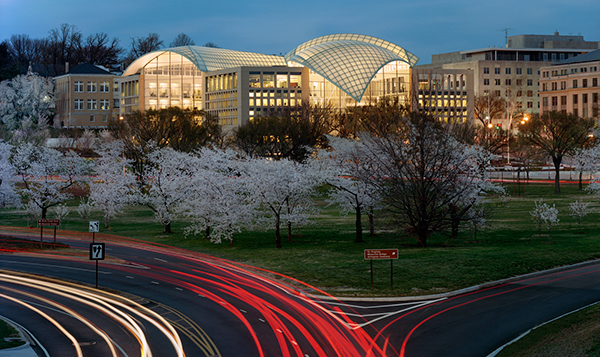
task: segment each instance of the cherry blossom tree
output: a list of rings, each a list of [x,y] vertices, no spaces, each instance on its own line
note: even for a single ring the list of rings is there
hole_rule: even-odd
[[[22,186],[19,193],[28,197],[29,201],[41,209],[41,215],[43,219],[47,218],[47,210],[52,207],[64,202],[73,196],[68,191],[74,187],[79,186],[85,182],[90,169],[89,163],[72,151],[63,154],[55,149],[34,146],[30,144],[24,144],[16,148],[11,158],[11,162]]]
[[[41,144],[48,135],[47,129],[52,117],[52,110],[54,103],[53,84],[51,80],[30,72],[25,75],[19,75],[11,80],[7,80],[0,83],[0,123],[4,130],[4,135],[16,142],[34,142]]]
[[[316,209],[311,198],[315,193],[315,186],[320,182],[311,165],[297,163],[287,159],[282,159],[277,161],[261,158],[255,158],[247,161],[242,175],[247,175],[247,191],[249,195],[249,202],[253,203],[257,209],[257,223],[263,227],[271,227],[275,229],[276,247],[282,248],[280,229],[282,224],[288,224],[288,240],[290,237],[290,228],[292,223],[301,225],[308,223],[308,218]]]
[[[578,225],[579,233],[581,233],[581,221],[586,215],[590,213],[589,203],[586,203],[582,201],[576,200],[575,202],[571,202],[570,205],[570,215],[576,220]]]
[[[0,209],[9,206],[20,207],[21,205],[20,198],[16,193],[14,185],[15,171],[9,160],[11,153],[12,146],[11,145],[0,141]]]
[[[189,193],[194,185],[192,178],[194,174],[189,165],[192,160],[192,155],[188,153],[179,152],[167,147],[163,148],[156,148],[149,145],[149,151],[146,157],[146,169],[142,172],[137,172],[137,189],[133,196],[134,202],[145,206],[151,209],[154,213],[156,221],[163,226],[165,233],[172,233],[171,226],[178,205],[189,197]]]
[[[118,140],[111,140],[104,133],[105,139],[101,145],[99,151],[100,156],[96,161],[95,173],[97,174],[97,178],[89,183],[90,188],[89,203],[94,206],[100,208],[103,213],[105,228],[110,228],[110,221],[131,201],[131,197],[136,187],[136,178],[130,169],[130,162],[122,157],[122,143]]]
[[[538,225],[539,234],[541,234],[541,228],[544,224],[548,230],[549,238],[551,242],[551,228],[559,223],[558,213],[559,213],[554,204],[551,206],[544,202],[541,198],[540,201],[535,201],[534,209],[530,213],[532,218]]]
[[[236,152],[229,150],[216,150],[205,148],[198,151],[194,161],[191,165],[195,173],[193,185],[188,198],[180,207],[183,214],[191,220],[192,224],[186,228],[185,233],[197,235],[203,233],[205,237],[215,243],[220,243],[224,240],[228,240],[233,246],[233,235],[249,225],[252,220],[252,205],[247,201],[248,196],[245,190],[245,177],[241,176],[238,169],[240,161]]]
[[[364,143],[357,140],[329,137],[329,143],[330,149],[319,151],[319,159],[327,175],[325,182],[333,188],[329,191],[327,202],[338,206],[343,216],[353,212],[355,216],[356,237],[355,242],[362,242],[362,214],[366,213],[369,217],[370,227],[370,234],[374,235],[373,210],[379,203],[379,198],[368,182],[364,181],[371,171],[369,153]]]

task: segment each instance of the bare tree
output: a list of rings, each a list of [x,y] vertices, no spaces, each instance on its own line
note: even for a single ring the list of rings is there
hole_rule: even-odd
[[[590,139],[589,134],[595,124],[594,119],[584,119],[570,113],[555,111],[546,112],[541,116],[535,116],[525,124],[520,125],[519,129],[522,137],[528,142],[537,146],[552,158],[555,169],[555,193],[560,193],[560,167],[563,157],[568,155],[572,155],[577,148],[582,148]]]
[[[147,53],[155,51],[159,49],[163,46],[163,42],[157,33],[151,33],[146,37],[136,38],[132,38],[131,46],[129,54],[124,59],[125,64],[128,65],[138,58]]]
[[[503,98],[494,94],[489,94],[484,96],[476,95],[474,99],[474,117],[481,122],[481,124],[485,127],[490,124],[492,119],[499,118],[506,111],[506,107],[505,102]]]
[[[175,38],[170,44],[169,46],[172,47],[187,46],[191,46],[195,45],[195,43],[188,35],[184,33],[179,33]]]
[[[86,39],[82,46],[80,57],[82,62],[86,62],[97,65],[102,65],[106,66],[118,63],[119,61],[119,57],[122,53],[124,49],[119,46],[119,40],[115,37],[111,41],[106,33],[96,33],[98,34],[89,35]]]

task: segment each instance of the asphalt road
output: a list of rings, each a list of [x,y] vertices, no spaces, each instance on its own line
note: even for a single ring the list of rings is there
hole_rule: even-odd
[[[304,295],[278,281],[199,254],[136,244],[123,245],[107,242],[107,255],[119,259],[100,263],[99,285],[149,299],[144,305],[153,308],[176,327],[188,356],[364,356],[370,353],[375,356],[487,356],[499,347],[532,328],[556,317],[600,300],[600,262],[548,273],[453,296],[443,296],[415,301],[342,301]],[[0,255],[0,268],[41,274],[95,284],[95,264],[84,260],[68,260],[36,255]],[[86,251],[90,242],[60,240]]]

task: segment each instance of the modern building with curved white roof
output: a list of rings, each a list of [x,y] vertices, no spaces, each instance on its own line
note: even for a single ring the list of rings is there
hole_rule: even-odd
[[[337,109],[373,103],[384,97],[394,97],[407,104],[410,99],[411,68],[419,61],[416,56],[400,46],[375,37],[353,34],[336,34],[316,38],[300,45],[288,52],[285,56],[271,55],[199,46],[186,46],[163,49],[146,54],[134,61],[125,71],[120,80],[121,96],[121,115],[153,108],[165,108],[171,106],[202,109],[219,117],[220,124],[227,127],[239,126],[256,117],[270,115],[299,105],[307,101],[318,103],[329,102]]]

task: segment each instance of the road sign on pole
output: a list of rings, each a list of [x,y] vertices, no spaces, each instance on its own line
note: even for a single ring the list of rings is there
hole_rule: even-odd
[[[105,244],[103,243],[90,243],[90,260],[95,260],[96,262],[96,289],[98,286],[98,261],[100,260],[104,260],[105,258]]]
[[[99,221],[89,221],[89,232],[94,233],[95,233],[99,232]]]
[[[105,243],[90,243],[90,260],[104,260],[105,258]]]
[[[390,277],[391,281],[390,290],[394,289],[393,288],[393,259],[398,259],[398,249],[364,249],[364,260],[370,260],[371,270],[371,289],[373,289],[373,260],[379,260],[390,259],[390,269],[391,273]]]

